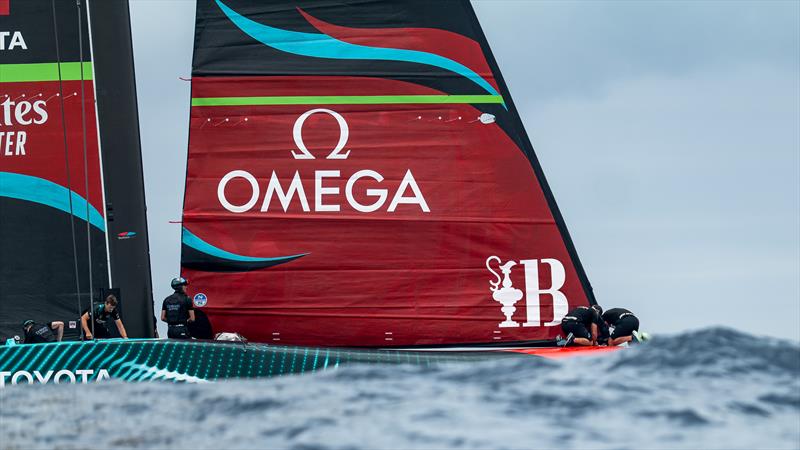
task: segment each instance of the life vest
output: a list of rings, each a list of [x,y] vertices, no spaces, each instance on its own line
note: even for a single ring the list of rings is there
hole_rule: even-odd
[[[170,325],[184,325],[188,321],[189,315],[186,306],[186,299],[176,294],[174,294],[165,299],[164,306],[166,318],[166,322]]]
[[[35,343],[50,342],[54,342],[57,340],[48,326],[43,324],[34,324],[33,326],[26,335],[25,343]]]

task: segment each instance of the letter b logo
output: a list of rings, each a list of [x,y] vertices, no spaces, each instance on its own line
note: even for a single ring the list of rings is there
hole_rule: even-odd
[[[540,263],[549,265],[551,272],[551,285],[547,288],[541,288],[539,281],[539,260],[534,259],[532,260],[521,260],[520,262],[525,268],[527,321],[522,325],[525,327],[538,327],[542,325],[540,311],[541,307],[540,296],[543,294],[550,294],[553,299],[553,321],[543,324],[546,326],[552,326],[560,324],[562,318],[567,314],[569,306],[567,298],[560,290],[564,285],[566,278],[564,266],[561,262],[555,259],[542,259]]]

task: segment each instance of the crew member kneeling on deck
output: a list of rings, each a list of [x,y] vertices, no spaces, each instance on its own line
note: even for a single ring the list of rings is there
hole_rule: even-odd
[[[168,337],[174,339],[191,339],[188,327],[188,322],[193,322],[195,318],[194,308],[191,300],[186,294],[186,288],[188,281],[183,278],[179,277],[172,280],[171,285],[175,292],[171,295],[165,298],[162,305],[161,320],[168,324]]]
[[[571,333],[572,337],[567,339],[566,345],[572,344],[585,346],[596,345],[597,341],[597,323],[599,315],[596,310],[589,307],[581,306],[570,311],[562,320],[561,326],[563,331],[569,336]]]
[[[119,314],[117,298],[113,295],[108,295],[103,303],[94,305],[93,311],[89,308],[83,311],[81,318],[81,325],[86,339],[90,340],[94,338],[100,339],[107,338],[111,338],[112,336],[107,327],[108,320],[113,320],[119,333],[122,338],[127,339],[127,334]],[[94,323],[94,330],[90,327],[89,323]]]
[[[608,345],[608,341],[610,340],[610,333],[608,324],[602,319],[603,310],[600,305],[592,305],[591,309],[594,309],[596,313],[596,319],[595,323],[597,327],[597,334],[596,341],[597,345]]]
[[[603,313],[602,317],[605,322],[614,327],[614,329],[610,336],[608,343],[615,346],[626,342],[630,342],[634,340],[634,335],[638,332],[639,326],[639,319],[630,311],[623,308],[612,308]],[[638,342],[638,338],[634,341]]]
[[[38,324],[32,320],[27,320],[23,323],[24,339],[24,343],[38,343],[59,342],[63,339],[64,323],[60,321],[55,321],[44,324]],[[56,334],[52,333],[55,329]]]

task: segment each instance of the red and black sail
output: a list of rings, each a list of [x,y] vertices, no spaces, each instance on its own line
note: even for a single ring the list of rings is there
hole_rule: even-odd
[[[81,2],[62,0],[13,0],[0,3],[0,337],[5,338],[21,333],[22,320],[76,322],[81,309],[88,307],[90,292],[99,300],[101,290],[114,286],[122,289],[123,311],[130,335],[152,335],[152,315],[145,219],[129,27],[127,20],[127,2]],[[138,234],[139,242],[123,243],[115,238],[123,230]],[[67,328],[67,336],[77,335],[77,328]]]
[[[184,206],[182,267],[197,305],[205,309],[216,331],[237,331],[254,340],[313,345],[389,346],[510,343],[552,339],[567,308],[593,302],[591,290],[518,115],[472,9],[467,1],[289,1],[199,0],[197,10],[188,167]]]

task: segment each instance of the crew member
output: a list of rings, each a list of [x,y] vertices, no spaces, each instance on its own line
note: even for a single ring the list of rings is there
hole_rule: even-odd
[[[214,333],[210,322],[206,314],[200,309],[194,309],[195,318],[196,319],[188,324],[189,331],[191,336],[196,339],[201,339],[210,340],[214,339]]]
[[[32,320],[27,320],[23,323],[24,339],[24,343],[29,343],[33,344],[38,343],[59,342],[63,339],[64,323],[60,321],[53,321],[46,324],[38,324]],[[53,333],[54,330],[56,334]]]
[[[609,325],[614,327],[613,331],[610,336],[609,345],[615,346],[627,342],[635,341],[638,342],[638,338],[633,336],[638,335],[639,321],[637,317],[629,310],[622,308],[612,308],[602,314],[602,319]]]
[[[104,302],[93,306],[95,311],[91,311],[88,307],[81,315],[81,324],[86,340],[96,338],[100,339],[112,337],[107,327],[108,320],[113,320],[119,333],[122,338],[127,339],[127,334],[124,326],[120,318],[117,306],[118,302],[114,295],[108,295]],[[90,321],[94,321],[94,336],[90,325]]]
[[[162,305],[161,320],[168,324],[168,338],[177,339],[190,339],[191,337],[187,323],[195,321],[195,314],[192,301],[186,294],[186,288],[188,281],[180,276],[171,280],[171,286],[174,290],[174,293],[164,299]]]
[[[602,319],[603,310],[600,305],[592,305],[591,309],[594,309],[597,314],[595,323],[597,327],[597,345],[608,345],[608,341],[610,337],[610,333],[608,324]]]
[[[572,344],[586,346],[596,345],[597,341],[597,323],[599,315],[596,310],[585,306],[579,306],[568,313],[562,320],[561,326],[563,331],[568,334],[566,345]],[[572,339],[568,336],[572,334]]]

